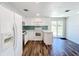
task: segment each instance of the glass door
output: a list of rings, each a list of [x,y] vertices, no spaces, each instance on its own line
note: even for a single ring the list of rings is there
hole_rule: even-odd
[[[56,21],[52,21],[52,25],[51,29],[53,33],[53,36],[56,37],[57,35],[57,22]]]
[[[61,20],[55,20],[50,23],[52,23],[51,28],[52,33],[53,31],[53,36],[56,37],[63,37],[64,33],[64,29],[63,31],[64,27],[63,29],[64,24],[62,23],[65,21]]]
[[[64,33],[63,30],[64,32],[63,27],[63,21],[57,21],[57,28],[58,34],[57,32],[57,37],[63,37]]]

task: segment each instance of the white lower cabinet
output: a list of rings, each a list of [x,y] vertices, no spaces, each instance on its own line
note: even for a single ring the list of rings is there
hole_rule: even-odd
[[[47,45],[52,45],[53,39],[53,33],[51,32],[44,32],[44,43]]]

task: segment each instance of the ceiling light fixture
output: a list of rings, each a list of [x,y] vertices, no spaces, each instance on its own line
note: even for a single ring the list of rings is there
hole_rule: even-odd
[[[71,10],[65,10],[65,12],[69,12]]]
[[[52,12],[51,16],[57,16],[58,15],[57,11],[53,11],[55,12]]]
[[[24,9],[24,11],[28,11],[28,9]]]
[[[39,3],[41,2],[34,2],[38,4]]]
[[[37,12],[36,16],[40,16],[39,12],[38,14]]]
[[[77,13],[79,14],[79,10]]]

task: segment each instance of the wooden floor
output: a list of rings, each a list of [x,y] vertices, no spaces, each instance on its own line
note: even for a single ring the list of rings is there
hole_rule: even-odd
[[[68,40],[66,40],[55,38],[54,40],[53,38],[52,46],[49,46],[45,45],[43,41],[28,41],[24,48],[23,52],[23,56],[79,56],[79,45]]]
[[[51,46],[47,45],[45,45],[43,41],[28,41],[24,48],[23,55],[24,56],[48,56],[49,55],[51,50]]]

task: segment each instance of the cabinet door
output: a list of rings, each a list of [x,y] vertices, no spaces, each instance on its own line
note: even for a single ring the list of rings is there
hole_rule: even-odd
[[[15,13],[15,26],[14,24],[15,32],[15,55],[22,55],[22,17],[19,15]]]
[[[5,38],[5,37],[12,36],[13,36],[13,26],[14,20],[13,22],[14,17],[13,12],[6,8],[2,6],[0,6],[0,50],[1,48],[0,52],[1,50],[0,54],[1,53],[4,53],[2,52],[8,50],[5,48],[9,48],[14,46],[12,44],[12,46],[10,45],[14,42],[12,41],[7,41],[6,43]],[[9,44],[8,45],[8,43],[9,43]],[[13,51],[13,50],[12,49],[12,51]],[[9,54],[9,51],[8,52]],[[4,55],[5,54],[3,54],[3,55]]]

